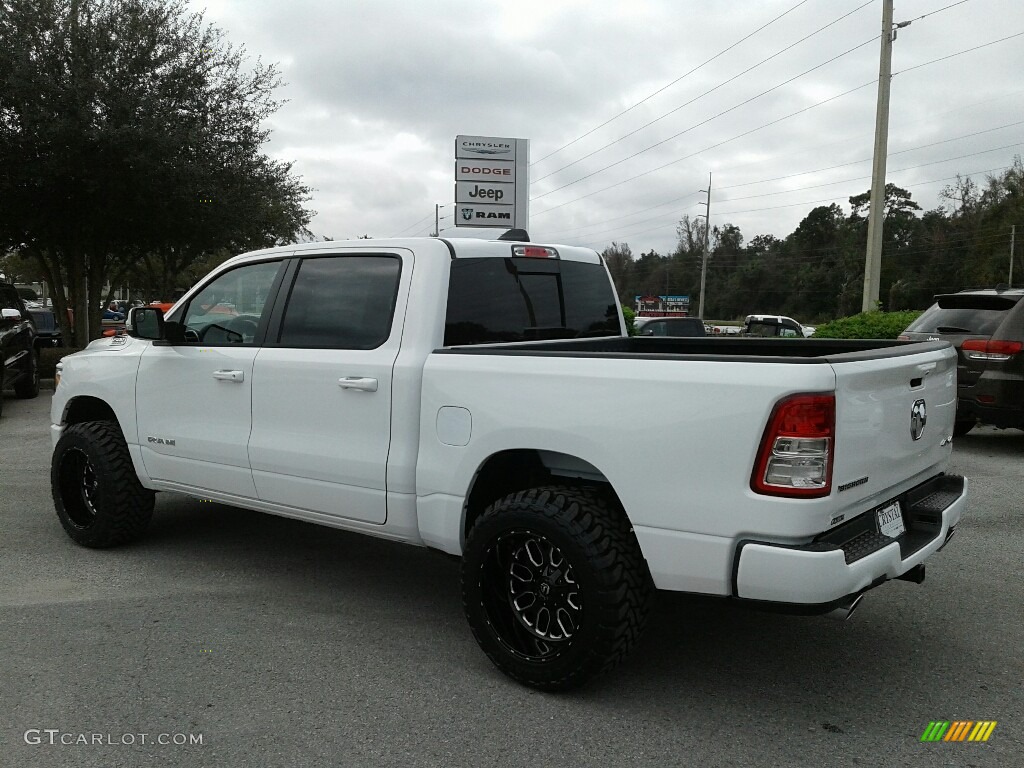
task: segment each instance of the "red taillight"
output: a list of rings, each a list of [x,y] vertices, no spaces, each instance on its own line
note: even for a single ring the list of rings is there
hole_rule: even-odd
[[[962,342],[962,350],[967,353],[970,359],[1000,361],[1008,359],[1021,351],[1024,346],[1021,342],[1015,341],[989,340],[973,339]]]
[[[902,334],[898,336],[898,340],[911,340],[911,337],[905,334]]]
[[[781,401],[775,406],[762,439],[751,480],[751,489],[761,494],[799,498],[818,498],[830,495],[835,435],[835,394],[804,394],[792,396]]]

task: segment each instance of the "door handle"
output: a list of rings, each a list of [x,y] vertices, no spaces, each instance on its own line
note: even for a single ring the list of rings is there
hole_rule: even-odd
[[[213,378],[219,380],[239,383],[244,381],[244,372],[237,370],[218,370],[213,372]]]
[[[338,380],[339,387],[346,389],[350,389],[374,392],[378,390],[378,381],[376,378],[362,377],[345,377]]]

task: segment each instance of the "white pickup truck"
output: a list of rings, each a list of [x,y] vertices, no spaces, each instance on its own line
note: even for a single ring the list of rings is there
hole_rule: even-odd
[[[501,671],[526,684],[548,690],[566,689],[618,663],[641,634],[655,588],[718,596],[772,609],[848,615],[864,592],[892,579],[923,580],[925,560],[947,543],[965,507],[967,482],[947,473],[956,407],[956,354],[946,342],[857,341],[628,337],[607,267],[594,250],[502,240],[395,239],[294,245],[240,255],[219,266],[163,316],[155,307],[132,310],[127,335],[102,339],[63,361],[52,403],[52,490],[59,519],[74,541],[93,548],[120,544],[142,536],[152,516],[155,491],[170,491],[437,549],[461,557],[463,604],[476,640]]]

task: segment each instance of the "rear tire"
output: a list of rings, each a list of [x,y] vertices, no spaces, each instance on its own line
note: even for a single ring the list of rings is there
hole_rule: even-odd
[[[69,536],[80,545],[93,548],[111,547],[138,539],[146,530],[153,513],[155,494],[140,485],[126,443],[118,426],[111,422],[97,421],[71,425],[65,429],[55,448],[51,463],[51,489],[58,518]]]
[[[967,434],[976,426],[977,422],[973,420],[968,421],[955,421],[953,433],[954,438],[963,436]]]
[[[597,490],[586,488],[552,486],[520,491],[490,505],[472,527],[467,540],[462,565],[462,594],[465,613],[478,644],[502,672],[525,685],[548,691],[568,690],[618,665],[636,643],[646,623],[654,591],[647,565],[625,514]]]
[[[28,378],[23,378],[19,383],[14,386],[15,395],[22,399],[31,399],[37,397],[40,391],[39,356],[38,352],[33,351],[29,353],[29,363]]]

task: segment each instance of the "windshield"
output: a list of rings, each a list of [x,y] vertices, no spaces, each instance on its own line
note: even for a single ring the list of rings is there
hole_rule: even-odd
[[[992,336],[1006,315],[1007,309],[959,307],[942,308],[936,303],[921,315],[907,328],[905,332],[963,334]]]

